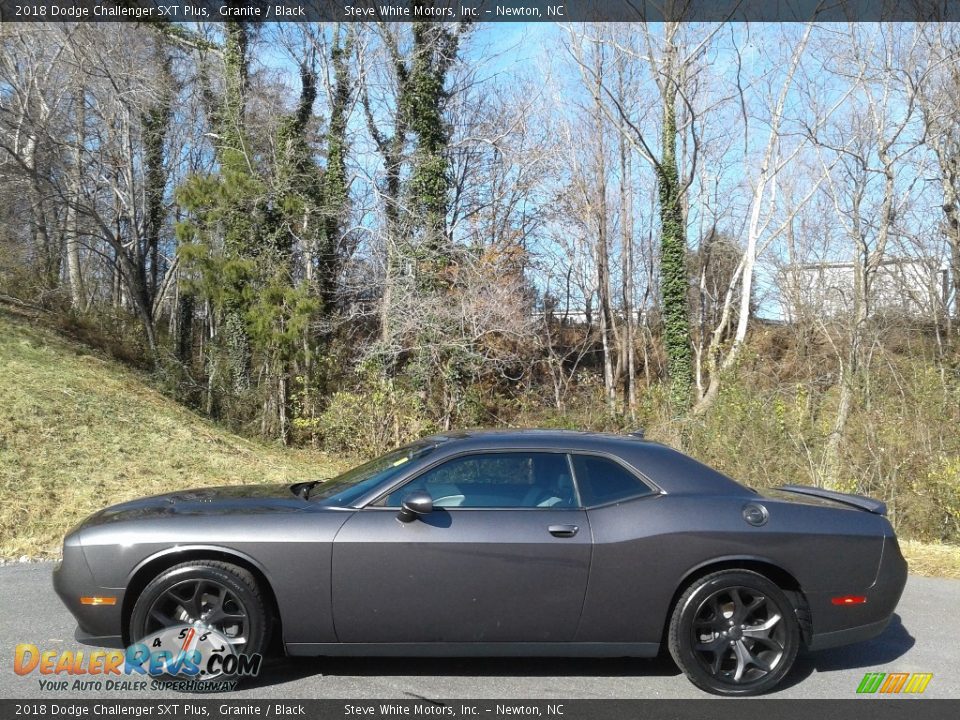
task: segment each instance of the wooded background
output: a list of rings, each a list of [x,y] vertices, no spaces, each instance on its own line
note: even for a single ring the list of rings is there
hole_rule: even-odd
[[[516,425],[624,430],[639,427],[754,486],[807,482],[884,498],[901,533],[923,539],[960,541],[960,28],[953,24],[616,24],[606,25],[310,24],[72,24],[0,25],[0,298],[42,308],[61,328],[150,373],[156,385],[188,406],[246,434],[365,456],[430,432],[475,426]]]

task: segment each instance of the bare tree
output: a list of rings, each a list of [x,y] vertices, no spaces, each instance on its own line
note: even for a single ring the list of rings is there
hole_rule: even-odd
[[[65,116],[69,98],[69,83],[65,82],[64,45],[54,46],[46,41],[43,27],[4,25],[0,30],[2,49],[0,53],[0,74],[8,90],[0,109],[3,125],[0,143],[5,153],[1,167],[6,182],[15,183],[25,190],[28,198],[30,241],[39,253],[44,282],[48,290],[57,287],[60,279],[63,245],[58,230],[59,223],[49,178],[63,168],[63,158],[51,150],[48,140],[59,136],[66,131]]]
[[[668,361],[672,400],[679,413],[689,405],[692,365],[687,298],[688,284],[685,256],[687,248],[687,192],[695,177],[700,149],[699,119],[704,109],[697,106],[698,78],[704,56],[722,26],[708,27],[705,32],[688,29],[683,22],[663,22],[660,33],[646,23],[642,24],[642,47],[631,41],[637,35],[625,33],[620,37],[608,37],[599,32],[578,34],[574,28],[569,29],[571,51],[587,85],[598,85],[604,99],[603,110],[614,127],[622,130],[633,149],[648,162],[657,184],[660,233],[659,280],[663,318],[663,335]],[[607,44],[617,54],[646,66],[656,88],[660,113],[658,120],[648,117],[649,104],[627,103],[616,92],[616,84],[597,77],[596,67],[589,62],[583,48],[592,44]],[[671,6],[671,12],[681,10]]]
[[[922,114],[925,132],[925,141],[936,157],[942,194],[942,206],[945,224],[944,231],[948,241],[951,284],[950,294],[953,304],[952,312],[946,313],[950,322],[960,321],[960,120],[955,100],[960,92],[960,37],[954,24],[931,24],[923,29],[927,53],[926,70],[922,75],[916,74],[913,81],[917,83],[917,98]]]
[[[909,195],[911,184],[897,183],[904,159],[916,150],[920,139],[911,135],[915,120],[917,95],[915,83],[906,81],[915,67],[920,36],[915,30],[906,32],[894,25],[875,28],[849,27],[834,60],[837,75],[848,75],[853,89],[845,114],[812,137],[826,178],[827,189],[836,220],[846,238],[852,257],[852,284],[842,346],[836,343],[828,331],[824,334],[833,343],[840,369],[838,406],[824,450],[820,473],[822,483],[834,486],[841,480],[840,445],[854,405],[861,392],[863,371],[866,365],[868,320],[872,315],[873,284]]]
[[[781,150],[781,133],[787,101],[794,78],[814,26],[809,24],[794,48],[780,90],[768,112],[768,134],[757,174],[754,180],[746,232],[746,244],[742,255],[725,291],[720,318],[713,330],[706,354],[709,377],[709,383],[694,408],[694,412],[701,413],[713,403],[720,386],[722,372],[734,366],[746,339],[753,297],[753,283],[761,236],[769,232],[774,216],[773,210],[776,202],[776,185],[779,174],[801,150],[802,145],[798,145],[784,156]],[[729,350],[722,352],[732,317],[736,317],[736,327]],[[747,102],[741,87],[740,101],[745,106]],[[782,225],[770,234],[774,237],[783,229]],[[733,311],[735,301],[737,306],[735,315]]]

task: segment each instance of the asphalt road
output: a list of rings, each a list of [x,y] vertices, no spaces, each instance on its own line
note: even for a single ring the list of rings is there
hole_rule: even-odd
[[[698,698],[711,697],[691,686],[669,659],[642,660],[638,659],[328,659],[280,659],[269,662],[259,677],[241,685],[231,698],[280,699],[307,698],[449,699]],[[927,672],[935,674],[924,695],[937,698],[960,698],[960,626],[955,619],[960,608],[960,581],[911,576],[894,620],[882,636],[858,645],[801,655],[782,689],[770,696],[788,698],[851,698],[865,672]],[[85,648],[74,640],[74,622],[51,588],[50,563],[0,566],[0,698],[145,698],[157,693],[102,692],[95,695],[75,691],[41,692],[37,673],[19,677],[12,671],[15,644],[29,642],[43,649],[76,650]]]

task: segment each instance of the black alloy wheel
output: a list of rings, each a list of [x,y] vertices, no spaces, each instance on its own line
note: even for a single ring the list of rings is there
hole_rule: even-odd
[[[256,580],[249,571],[231,564],[213,561],[194,561],[175,566],[162,573],[145,587],[136,602],[131,617],[129,630],[131,640],[137,640],[169,627],[184,625],[213,629],[228,639],[236,653],[262,653],[267,646],[269,627],[264,601]]]
[[[800,645],[799,629],[793,606],[780,588],[760,574],[742,570],[728,570],[705,576],[692,584],[678,601],[670,624],[669,643],[672,656],[691,681],[702,689],[715,694],[740,696],[753,695],[770,690],[782,680],[793,665]]]

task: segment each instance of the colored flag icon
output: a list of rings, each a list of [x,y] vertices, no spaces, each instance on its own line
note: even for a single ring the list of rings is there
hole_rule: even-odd
[[[933,677],[933,673],[890,673],[874,672],[865,674],[856,690],[857,694],[897,694],[901,693],[912,694],[922,694]]]

